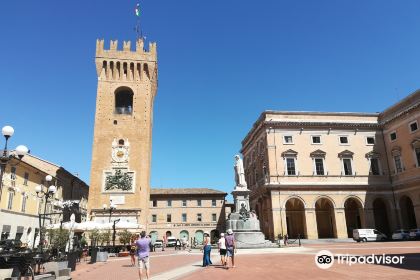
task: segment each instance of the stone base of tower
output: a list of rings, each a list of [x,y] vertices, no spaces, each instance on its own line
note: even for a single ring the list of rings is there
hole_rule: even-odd
[[[140,224],[142,228],[146,228],[146,225],[141,224],[141,218],[140,220],[141,210],[139,209],[117,209],[113,211],[111,217],[109,211],[110,210],[96,209],[92,209],[91,214],[91,221],[93,221],[99,223],[106,223],[114,221],[120,219],[120,222],[121,221]]]

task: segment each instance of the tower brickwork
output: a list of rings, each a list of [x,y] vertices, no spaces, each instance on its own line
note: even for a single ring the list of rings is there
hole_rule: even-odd
[[[118,41],[111,41],[109,49],[104,49],[104,40],[97,40],[95,62],[98,79],[94,133],[92,154],[89,211],[92,220],[108,222],[109,212],[104,210],[104,203],[109,207],[111,203],[116,205],[116,209],[112,215],[112,220],[121,219],[125,221],[134,222],[147,226],[148,208],[149,203],[153,115],[153,105],[157,90],[157,56],[156,43],[150,43],[147,51],[144,47],[143,39],[137,39],[135,50],[131,50],[131,41],[123,41],[122,49],[118,49]]]

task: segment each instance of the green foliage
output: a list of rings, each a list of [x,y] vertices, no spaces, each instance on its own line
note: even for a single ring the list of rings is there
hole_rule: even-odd
[[[114,175],[108,175],[106,178],[105,186],[105,190],[115,190],[113,189],[119,190],[128,191],[132,189],[132,180],[133,180],[132,176],[126,173],[124,173],[119,169],[117,169]]]
[[[56,249],[60,250],[65,249],[66,245],[69,240],[69,231],[65,229],[48,229],[47,232],[49,243],[52,249]]]
[[[101,231],[100,233],[99,231],[98,241],[101,245],[101,246],[105,244],[109,244],[111,239],[111,232],[109,231]]]
[[[124,230],[119,232],[118,235],[120,243],[125,244],[123,245],[130,244],[132,236],[134,235],[126,229]]]

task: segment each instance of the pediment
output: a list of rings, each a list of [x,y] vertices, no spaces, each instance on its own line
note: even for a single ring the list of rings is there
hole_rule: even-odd
[[[365,154],[366,159],[367,158],[380,158],[380,153],[379,153],[375,151],[371,151]]]
[[[288,157],[288,156],[292,157],[296,157],[298,153],[298,152],[295,151],[291,149],[289,149],[287,150],[283,152],[282,151],[282,155],[281,153],[282,157]]]
[[[310,157],[320,157],[325,158],[326,154],[327,153],[319,149],[316,150],[310,153]]]
[[[343,151],[339,153],[338,152],[338,156],[339,158],[350,157],[352,158],[354,154],[354,153],[348,150],[345,150]]]

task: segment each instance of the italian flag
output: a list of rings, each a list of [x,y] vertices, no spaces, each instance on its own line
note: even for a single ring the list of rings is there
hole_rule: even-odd
[[[135,9],[135,14],[138,18],[140,15],[140,5],[141,4],[137,3]]]

